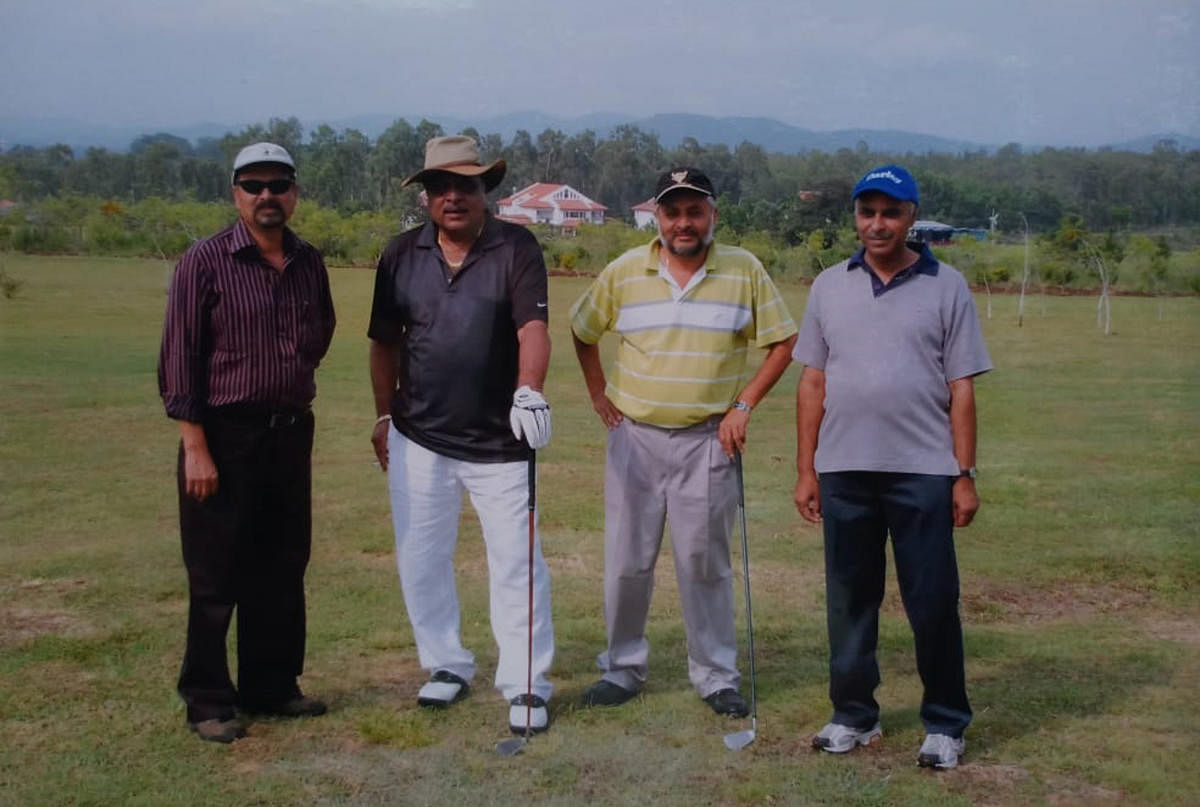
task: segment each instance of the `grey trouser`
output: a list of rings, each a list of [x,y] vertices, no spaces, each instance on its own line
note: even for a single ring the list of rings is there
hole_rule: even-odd
[[[654,584],[654,569],[662,540],[665,521],[669,521],[676,572],[688,647],[689,679],[702,697],[739,684],[729,543],[736,509],[736,477],[733,463],[723,452],[717,437],[718,418],[683,429],[664,429],[624,419],[608,436],[606,472],[605,611],[608,647],[597,659],[603,678],[627,689],[639,689],[647,678],[649,645],[644,632]]]

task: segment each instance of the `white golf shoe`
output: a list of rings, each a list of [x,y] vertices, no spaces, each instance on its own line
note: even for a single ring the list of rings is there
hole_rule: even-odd
[[[919,752],[918,763],[920,767],[931,767],[941,769],[948,769],[956,767],[960,756],[965,750],[965,738],[954,738],[944,734],[927,734]]]
[[[418,704],[425,707],[436,708],[444,708],[465,697],[469,691],[469,685],[466,680],[446,670],[437,670],[426,684],[421,687],[418,694]]]
[[[859,729],[841,724],[831,723],[826,724],[812,739],[812,748],[831,753],[846,753],[858,746],[866,746],[882,735],[880,722],[867,729]]]
[[[541,696],[522,694],[515,697],[510,701],[509,722],[510,730],[515,734],[523,736],[526,732],[527,719],[530,733],[539,733],[548,730],[548,710],[546,701]]]

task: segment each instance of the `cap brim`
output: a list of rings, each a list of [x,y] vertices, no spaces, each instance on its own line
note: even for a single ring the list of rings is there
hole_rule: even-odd
[[[245,163],[232,169],[231,174],[231,182],[235,182],[239,173],[247,170],[264,166],[274,166],[283,168],[291,172],[293,179],[298,175],[294,164],[291,164],[277,160],[257,160],[257,161]]]
[[[490,192],[501,182],[506,172],[506,164],[503,159],[499,159],[486,166],[471,164],[448,165],[424,169],[404,179],[401,186],[406,186],[416,182],[424,182],[425,178],[434,173],[451,173],[464,176],[482,176],[486,191]]]
[[[860,196],[867,193],[877,192],[898,201],[910,201],[915,204],[919,204],[918,199],[910,195],[906,195],[898,193],[894,185],[877,185],[869,184],[856,188],[852,193],[851,201],[854,201]]]
[[[713,194],[707,189],[686,183],[679,183],[666,188],[655,196],[655,203],[659,202],[666,196],[676,191],[683,190],[687,190],[699,193],[712,199]]]

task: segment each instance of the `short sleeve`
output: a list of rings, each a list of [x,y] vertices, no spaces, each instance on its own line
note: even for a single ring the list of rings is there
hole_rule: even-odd
[[[821,323],[820,300],[820,277],[811,287],[799,331],[797,340],[792,352],[793,360],[824,371],[829,352],[829,347],[825,339]]]
[[[943,351],[945,380],[949,382],[978,375],[992,369],[992,363],[983,338],[977,310],[969,287],[961,274],[957,274],[950,303],[950,313],[944,339]]]
[[[403,340],[403,324],[397,310],[395,285],[395,278],[400,260],[399,239],[394,239],[382,253],[376,271],[373,299],[367,335],[370,339],[383,344],[395,344]]]
[[[753,319],[755,330],[753,337],[755,346],[759,348],[765,348],[788,339],[797,332],[793,318],[777,288],[764,268],[755,260],[753,268],[754,288],[754,300]]]
[[[548,321],[548,275],[542,251],[535,237],[526,229],[519,227],[513,238],[513,262],[511,273],[512,315],[514,326],[518,329],[533,320]]]
[[[615,272],[611,264],[596,279],[589,288],[573,305],[569,313],[571,328],[574,336],[587,345],[599,342],[604,332],[611,329],[615,319],[614,279]]]

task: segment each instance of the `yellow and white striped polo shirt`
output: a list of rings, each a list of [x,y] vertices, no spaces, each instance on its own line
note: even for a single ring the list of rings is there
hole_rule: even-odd
[[[752,374],[747,372],[748,345],[763,348],[791,337],[797,330],[785,304],[761,263],[748,250],[714,243],[709,247],[704,277],[679,295],[659,273],[660,241],[629,250],[606,267],[585,294],[572,307],[570,314],[572,331],[582,343],[596,344],[605,331],[615,331],[621,337],[614,367],[607,375],[607,394],[617,408],[632,419],[666,428],[686,427],[727,411]]]

